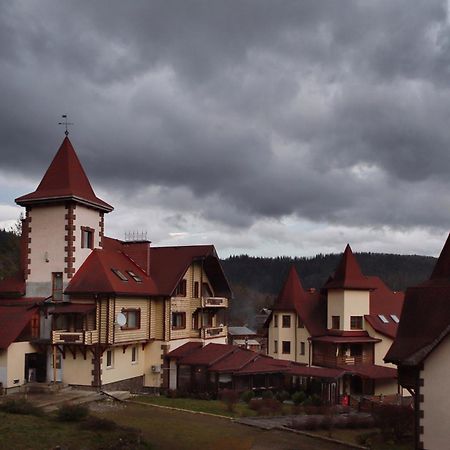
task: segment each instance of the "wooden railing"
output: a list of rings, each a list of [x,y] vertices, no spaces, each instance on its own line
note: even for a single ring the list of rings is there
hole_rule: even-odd
[[[202,300],[202,306],[204,307],[208,307],[227,308],[228,306],[228,299],[224,297],[203,297]]]
[[[99,337],[98,330],[83,331],[71,332],[64,330],[57,330],[52,332],[52,344],[67,344],[90,345],[95,344],[99,342]]]
[[[201,335],[203,339],[207,339],[219,337],[225,337],[227,334],[227,329],[224,325],[220,327],[203,327],[201,330]]]
[[[313,365],[320,365],[330,367],[335,367],[349,365],[372,364],[374,359],[369,355],[351,356],[341,356],[333,357],[328,355],[320,354],[314,354],[312,359]]]

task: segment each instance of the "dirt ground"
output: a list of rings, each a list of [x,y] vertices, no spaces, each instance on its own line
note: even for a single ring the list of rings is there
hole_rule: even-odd
[[[341,446],[335,443],[330,443],[300,435],[278,430],[265,431],[236,423],[230,420],[195,414],[181,412],[134,404],[103,404],[92,405],[93,414],[114,420],[121,425],[134,427],[142,430],[144,439],[156,450],[217,450],[340,450],[352,448],[348,446]]]

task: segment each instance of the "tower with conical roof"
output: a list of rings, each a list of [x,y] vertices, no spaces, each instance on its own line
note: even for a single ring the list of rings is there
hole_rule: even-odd
[[[374,289],[370,280],[367,276],[364,276],[349,244],[347,244],[343,255],[333,277],[328,280],[324,287],[327,291],[327,304],[328,308],[327,328],[334,331],[352,331],[364,329],[364,316],[370,314],[370,291]]]
[[[62,293],[65,286],[94,248],[101,248],[104,228],[104,214],[113,210],[112,206],[97,197],[70,141],[66,136],[36,190],[16,199],[17,204],[26,208],[26,214],[23,224],[22,236],[24,257],[22,262],[27,296],[53,296],[54,300],[62,300]]]

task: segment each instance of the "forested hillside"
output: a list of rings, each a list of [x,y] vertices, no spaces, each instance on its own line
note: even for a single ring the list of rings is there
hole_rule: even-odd
[[[253,316],[255,311],[264,306],[270,306],[276,296],[280,290],[290,267],[294,263],[305,288],[321,288],[327,279],[333,273],[342,255],[336,254],[323,255],[321,254],[311,258],[291,258],[287,257],[267,258],[252,257],[247,255],[233,256],[222,261],[225,272],[232,286],[235,296],[230,313],[230,321],[237,324],[244,323],[253,324]],[[379,276],[392,290],[404,290],[409,286],[414,285],[428,278],[435,263],[435,258],[415,255],[406,255],[367,253],[357,253],[356,257],[364,274]]]
[[[311,258],[295,258],[283,257],[269,258],[253,257],[245,255],[233,256],[222,261],[223,266],[234,293],[234,297],[229,315],[230,323],[235,324],[246,324],[253,325],[254,314],[262,307],[270,306],[281,288],[291,265],[295,265],[305,288],[320,288],[335,269],[342,255],[334,254],[325,255],[321,254]],[[365,275],[376,275],[383,279],[392,290],[404,290],[409,286],[414,285],[426,279],[430,274],[435,262],[435,258],[415,255],[404,255],[369,253],[357,253],[356,256]],[[0,229],[0,280],[19,271],[19,221],[15,229],[8,231]]]
[[[20,238],[16,230],[12,231],[7,231],[0,228],[0,279],[7,277],[16,273],[19,269],[20,247]]]

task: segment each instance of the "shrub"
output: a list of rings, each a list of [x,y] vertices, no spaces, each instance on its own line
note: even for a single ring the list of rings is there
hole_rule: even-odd
[[[254,398],[250,400],[248,404],[249,408],[255,411],[259,411],[259,410],[263,405],[263,400]]]
[[[262,400],[262,408],[266,410],[269,414],[273,414],[278,412],[282,410],[282,405],[278,400],[271,398],[267,398]],[[261,416],[262,415],[263,415],[261,412],[261,408],[259,412]]]
[[[311,399],[312,405],[317,406],[322,406],[323,404],[322,398],[316,394],[313,394],[311,397]]]
[[[271,399],[273,398],[273,394],[272,391],[268,390],[266,390],[262,392],[261,397],[264,399]]]
[[[239,401],[239,396],[237,392],[233,390],[229,389],[224,389],[221,393],[221,400],[226,404],[228,412],[233,412],[235,408],[236,403]]]
[[[82,405],[70,404],[64,404],[58,408],[57,415],[57,419],[61,421],[68,422],[77,422],[82,420],[86,418],[89,414],[89,410],[86,406]]]
[[[399,405],[381,404],[375,410],[375,424],[379,427],[384,438],[387,439],[391,438],[397,441],[400,441],[413,435],[414,423],[414,411],[408,406]]]
[[[297,405],[302,404],[306,399],[307,397],[304,391],[296,391],[292,396],[292,400],[296,406]]]
[[[118,427],[117,423],[111,420],[93,416],[89,416],[82,422],[81,422],[80,426],[82,429],[96,431],[115,431]]]
[[[245,402],[245,403],[249,403],[255,396],[254,392],[252,391],[244,391],[241,396],[241,400]]]
[[[290,394],[286,391],[282,390],[284,391],[278,391],[275,396],[275,397],[278,401],[283,402],[290,399]]]
[[[34,405],[28,401],[24,399],[19,399],[17,400],[8,400],[0,405],[0,411],[7,413],[13,414],[32,415],[38,416],[43,415],[42,410]]]

